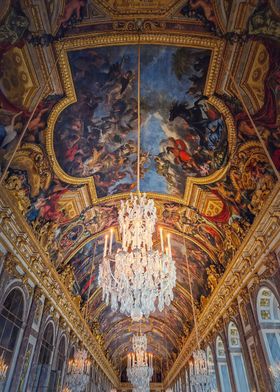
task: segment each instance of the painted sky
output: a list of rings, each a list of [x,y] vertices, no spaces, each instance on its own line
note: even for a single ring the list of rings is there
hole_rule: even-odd
[[[141,116],[141,191],[162,193],[183,197],[187,177],[203,177],[211,174],[225,164],[227,156],[227,131],[222,117],[207,101],[203,94],[211,53],[207,50],[154,45],[142,45],[141,50],[140,72]],[[63,170],[74,177],[94,177],[98,197],[136,190],[137,148],[137,135],[138,47],[130,45],[126,46],[89,49],[69,52],[68,56],[77,98],[77,102],[64,110],[57,121],[54,138],[56,155]]]

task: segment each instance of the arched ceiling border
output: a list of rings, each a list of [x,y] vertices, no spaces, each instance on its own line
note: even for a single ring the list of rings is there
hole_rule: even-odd
[[[163,194],[148,192],[147,195],[154,198],[177,202],[183,204],[187,204],[190,200],[193,185],[198,184],[206,184],[218,181],[224,176],[228,169],[229,163],[234,151],[236,139],[236,135],[232,116],[229,110],[224,103],[213,95],[215,91],[224,45],[223,40],[208,37],[172,34],[154,34],[153,33],[140,35],[134,34],[89,34],[79,38],[69,37],[62,42],[58,42],[55,46],[57,53],[61,53],[59,60],[59,64],[64,86],[65,97],[56,104],[51,112],[49,117],[46,138],[46,146],[52,167],[56,175],[64,182],[76,185],[87,185],[90,195],[93,204],[126,198],[130,195],[125,193],[98,198],[97,195],[93,177],[77,178],[71,176],[65,173],[58,163],[55,153],[53,136],[56,122],[60,114],[69,106],[77,101],[74,84],[72,79],[69,61],[67,55],[68,51],[80,50],[89,48],[120,45],[145,44],[178,45],[176,46],[199,48],[211,50],[212,53],[208,71],[204,94],[209,96],[209,102],[223,114],[228,131],[229,151],[230,158],[226,166],[218,170],[209,176],[200,178],[188,177],[186,182],[185,191],[183,199],[179,197]]]
[[[154,320],[161,325],[163,325],[170,331],[170,335],[174,337],[171,340],[174,338],[174,341],[176,341],[176,337],[177,337],[176,333],[168,325],[164,324],[164,322],[160,319],[152,315],[151,317],[150,315],[151,322],[152,324]],[[118,327],[122,328],[123,326],[122,324],[127,324],[129,321],[127,317],[116,322],[111,326],[110,331]],[[171,343],[174,345],[174,342]],[[126,328],[127,325],[125,325]],[[156,329],[157,331],[157,328]]]
[[[77,247],[72,250],[62,262],[59,266],[66,266],[69,262],[83,247],[96,238],[104,236],[105,234],[109,232],[109,229],[107,229],[90,236],[77,245]],[[179,237],[185,238],[185,239],[190,241],[194,244],[201,248],[211,259],[212,261],[216,261],[216,258],[214,254],[201,243],[201,242],[196,239],[185,234],[177,230],[172,228],[168,228],[168,232],[175,235]],[[91,299],[92,295],[89,299],[90,301]],[[167,226],[163,226],[163,228],[165,227]]]
[[[175,348],[178,343],[178,337],[173,330],[162,321],[159,319],[154,317],[150,317],[155,320],[160,324],[158,325],[163,325],[170,333],[166,339],[168,339],[171,345]],[[156,334],[154,335],[161,337],[162,335],[162,331],[159,330],[159,328],[153,327],[153,331],[150,331]],[[108,341],[109,342],[106,342],[106,348],[108,351],[109,346],[111,343],[116,337],[116,336],[113,332],[113,334]],[[123,326],[119,324],[121,324],[128,320],[124,319],[126,320],[121,320],[118,322],[114,324],[114,328],[118,328],[116,327],[120,326],[120,331]],[[129,331],[127,332],[133,334],[133,331]]]
[[[145,17],[150,19],[167,18],[173,15],[179,8],[183,6],[186,0],[173,1],[169,0],[171,4],[166,6],[167,9],[162,11],[160,8],[157,8],[157,12],[155,16],[155,6],[150,10],[146,10],[145,12],[141,12],[138,7],[132,8],[132,12],[121,13],[117,6],[115,12],[110,5],[106,6],[104,0],[96,0],[96,5],[98,5],[103,12],[114,20],[115,19],[123,19],[136,18]]]
[[[173,337],[171,338],[169,334],[167,338],[172,347],[176,348],[178,344],[178,337],[177,339]],[[154,335],[160,339],[165,340],[160,336],[162,336],[162,332],[157,328],[154,328],[153,331]],[[111,344],[114,339],[115,341],[116,337],[115,335],[110,338],[110,343],[106,344],[105,348],[109,351],[109,344]],[[129,342],[125,342],[124,345],[129,344]],[[172,331],[170,330],[172,329],[168,328],[167,327],[168,331]],[[154,341],[154,338],[152,338],[151,341]],[[132,334],[134,333],[130,332],[132,336]]]

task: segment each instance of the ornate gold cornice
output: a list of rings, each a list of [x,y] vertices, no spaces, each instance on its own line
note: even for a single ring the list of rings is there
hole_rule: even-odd
[[[44,295],[48,298],[49,303],[45,305],[56,310],[64,319],[104,372],[114,386],[118,387],[119,382],[117,376],[112,367],[95,338],[86,322],[83,318],[70,293],[60,280],[57,272],[52,264],[40,247],[32,231],[23,217],[16,209],[16,204],[11,199],[5,188],[1,186],[0,189],[1,196],[0,201],[0,222],[2,235],[5,239],[6,246],[9,253],[6,257],[13,269],[16,262],[23,270],[28,272],[34,283],[41,288]]]
[[[280,245],[280,183],[277,183],[274,188],[264,207],[255,220],[238,251],[229,264],[227,269],[200,315],[198,319],[198,329],[201,342],[212,330],[217,331],[217,323],[224,324],[224,314],[226,319],[233,316],[237,310],[236,298],[244,293],[249,282],[251,283],[250,289],[260,284],[260,280],[259,272],[265,265],[270,277],[277,270],[276,261],[271,272],[269,266],[271,263],[271,253]],[[195,331],[192,331],[164,382],[164,388],[168,386],[176,377],[182,368],[187,362],[196,347]],[[269,254],[270,260],[266,259]]]

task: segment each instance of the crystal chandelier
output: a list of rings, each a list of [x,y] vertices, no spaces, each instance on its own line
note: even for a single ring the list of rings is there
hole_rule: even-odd
[[[193,360],[192,371],[190,375],[190,380],[191,386],[195,388],[196,391],[207,392],[216,392],[216,381],[215,374],[209,366],[207,359],[206,354],[204,350],[199,349],[193,352]]]
[[[149,392],[150,390],[149,386],[153,373],[153,354],[147,354],[147,339],[146,335],[140,335],[133,335],[133,353],[128,354],[127,367],[127,373],[128,379],[134,387],[133,392]]]
[[[2,355],[0,357],[0,382],[4,381],[6,378],[8,367],[8,366],[5,362],[3,356],[4,353],[2,353]]]
[[[191,296],[191,302],[193,314],[195,332],[196,334],[197,349],[193,353],[193,363],[190,364],[190,380],[191,390],[202,392],[216,392],[217,390],[215,372],[207,359],[206,352],[200,349],[200,342],[195,309],[192,287],[191,279],[190,274],[190,269],[188,257],[188,250],[186,246],[186,239],[184,238],[185,255],[189,285],[189,288]]]
[[[274,384],[274,387],[276,392],[280,392],[280,363],[273,364],[275,365],[270,366],[270,371],[272,375]]]
[[[83,392],[89,381],[89,378],[91,362],[87,357],[87,350],[79,350],[75,351],[74,358],[69,360],[68,367],[68,373],[66,377],[66,388],[76,392]]]
[[[140,194],[140,82],[140,49],[138,49],[138,126],[137,171],[137,194],[131,194],[129,199],[125,202],[122,201],[118,219],[122,241],[122,248],[118,250],[113,257],[112,252],[113,230],[111,230],[110,240],[108,248],[108,235],[105,239],[103,260],[100,265],[99,274],[99,284],[103,290],[103,298],[108,306],[110,302],[112,309],[131,316],[134,321],[139,321],[143,316],[147,317],[157,309],[161,312],[165,305],[169,305],[173,299],[173,289],[176,283],[176,270],[171,252],[170,233],[167,237],[168,246],[165,250],[162,228],[160,229],[161,251],[153,250],[153,236],[156,224],[156,208],[152,199],[147,199],[146,194]]]
[[[103,290],[103,298],[108,306],[111,300],[111,307],[115,312],[119,308],[121,313],[129,314],[134,321],[139,321],[143,316],[148,317],[156,308],[156,300],[158,300],[157,305],[159,311],[162,311],[165,305],[169,306],[173,298],[173,288],[176,283],[176,269],[171,253],[170,235],[168,233],[168,248],[164,250],[162,229],[160,229],[161,239],[161,252],[152,249],[152,236],[155,230],[156,212],[153,199],[147,200],[146,194],[133,196],[124,203],[122,202],[119,218],[120,229],[122,236],[122,248],[117,251],[114,259],[112,256],[112,241],[113,233],[111,230],[110,245],[108,250],[108,238],[106,235],[105,240],[103,262],[100,266],[99,275],[99,284]],[[111,268],[111,262],[114,262],[114,269]]]

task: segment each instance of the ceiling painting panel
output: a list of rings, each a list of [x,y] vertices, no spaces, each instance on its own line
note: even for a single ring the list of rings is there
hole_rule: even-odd
[[[186,178],[191,177],[207,177],[212,175],[227,164],[229,156],[227,127],[223,115],[208,101],[208,97],[203,95],[206,90],[206,82],[211,54],[211,50],[155,45],[141,45],[140,95],[141,99],[141,187],[143,191],[169,195],[180,198],[184,197]],[[77,101],[65,109],[59,116],[55,126],[53,139],[54,153],[59,165],[65,174],[65,179],[82,183],[84,179],[94,178],[94,193],[99,198],[134,190],[136,185],[137,117],[137,64],[138,60],[137,47],[129,46],[99,48],[68,52],[68,59],[76,95],[69,99]]]

